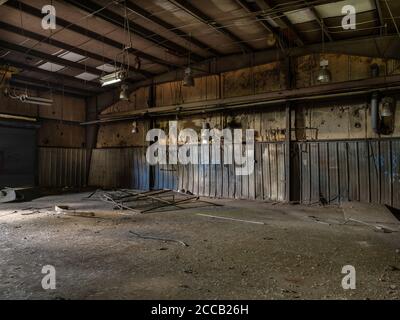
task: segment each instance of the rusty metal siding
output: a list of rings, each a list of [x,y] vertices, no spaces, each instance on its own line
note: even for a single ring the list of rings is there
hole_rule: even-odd
[[[237,166],[233,164],[205,165],[161,165],[150,168],[145,159],[146,148],[100,149],[93,151],[90,179],[90,185],[114,188],[125,187],[144,190],[153,189],[168,189],[189,191],[196,195],[215,198],[260,200],[282,202],[286,200],[286,180],[285,163],[290,160],[285,152],[285,143],[256,143],[255,152],[255,169],[253,174],[248,176],[236,175]],[[305,204],[323,202],[337,204],[348,200],[386,204],[400,209],[400,139],[387,140],[331,141],[307,142],[293,142],[293,159],[294,175],[299,176],[299,191],[300,201]],[[149,184],[150,171],[152,175],[153,186]],[[224,151],[221,147],[221,160],[224,156]],[[55,172],[55,178],[59,171],[58,166]],[[63,161],[58,161],[60,168]],[[61,157],[65,161],[69,157]]]
[[[149,167],[146,161],[146,149],[143,147],[135,147],[133,148],[94,149],[92,155],[91,166],[89,180],[89,185],[92,186],[107,188],[130,188],[140,190],[149,190]]]
[[[286,196],[286,181],[285,164],[288,159],[286,159],[284,143],[260,143],[260,147],[256,147],[256,157],[260,162],[257,161],[255,172],[261,173],[262,181],[255,185],[263,189],[257,190],[254,193],[258,194],[260,199],[271,201],[284,201]],[[261,155],[257,155],[258,148]]]
[[[154,184],[152,189],[167,189],[176,190],[178,189],[177,182],[177,178],[178,166],[176,165],[156,165],[158,166],[154,166],[152,171]]]
[[[339,141],[304,142],[295,143],[300,156],[301,201],[306,204],[315,203],[321,201],[329,203],[338,203],[346,201],[356,201],[378,203],[400,208],[400,140],[395,139],[379,140]]]
[[[196,195],[213,198],[239,199],[279,201],[284,201],[285,197],[286,176],[285,171],[285,149],[283,143],[257,143],[255,148],[254,171],[251,175],[236,175],[236,170],[241,170],[236,164],[224,164],[224,151],[223,146],[220,151],[221,164],[201,164],[197,165],[157,166],[154,167],[154,189],[174,189],[183,190],[188,191]],[[250,154],[244,154],[251,162]],[[211,159],[212,151],[210,148],[209,153]],[[199,151],[199,163],[201,156]]]
[[[81,187],[86,186],[87,169],[86,168],[86,149],[60,148],[39,148],[38,163],[39,161],[39,185],[45,187]]]
[[[392,149],[392,169],[393,181],[392,186],[393,206],[400,209],[400,140],[394,140],[391,145]]]

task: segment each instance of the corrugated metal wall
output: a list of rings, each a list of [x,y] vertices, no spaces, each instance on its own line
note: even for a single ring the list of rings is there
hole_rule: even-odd
[[[146,148],[142,147],[137,147],[133,148],[94,149],[92,154],[90,175],[89,178],[89,185],[93,186],[109,188],[129,188],[141,190],[145,190],[149,189],[149,167],[145,159]]]
[[[152,167],[152,175],[153,184],[152,189],[165,189],[178,190],[178,178],[180,166],[176,165],[158,165]]]
[[[219,165],[179,165],[177,170],[178,178],[178,188],[187,190],[197,195],[214,198],[219,198],[260,200],[283,201],[285,197],[285,149],[283,143],[256,143],[255,155],[254,172],[250,175],[236,175],[236,169],[240,168],[234,164],[224,164],[224,151],[222,147],[220,156],[223,164]],[[247,161],[252,161],[251,157],[248,155]]]
[[[45,187],[81,187],[86,186],[87,174],[86,156],[87,152],[86,149],[62,148],[39,148],[39,185]]]
[[[300,166],[301,202],[306,203],[314,203],[321,200],[330,203],[337,203],[345,201],[357,201],[378,203],[400,208],[400,139],[391,140],[377,140],[310,142],[296,144],[300,155]]]
[[[113,188],[124,187],[146,190],[151,189],[168,189],[189,191],[197,195],[214,198],[243,199],[254,199],[280,202],[286,200],[286,179],[285,164],[290,158],[285,154],[285,143],[257,143],[255,153],[255,170],[251,176],[239,176],[235,174],[236,165],[168,165],[152,167],[151,173],[145,158],[146,148],[100,149],[93,151],[90,185]],[[302,203],[309,204],[320,202],[335,203],[346,201],[356,201],[386,204],[400,209],[400,139],[389,140],[331,141],[293,143],[292,160],[292,181]],[[221,160],[224,153],[221,148]],[[152,179],[153,185],[149,185]]]
[[[277,201],[283,201],[285,197],[285,160],[283,143],[261,143],[256,145],[255,171],[249,176],[239,176],[234,173],[237,168],[234,164],[208,165],[159,165],[151,167],[151,179],[154,185],[150,186],[150,169],[145,160],[146,147],[111,149],[98,149],[93,151],[92,158],[89,185],[110,188],[121,188],[128,187],[141,190],[156,189],[168,189],[189,191],[197,195],[215,198],[248,199],[255,199]],[[220,149],[220,154],[223,164],[224,150]]]

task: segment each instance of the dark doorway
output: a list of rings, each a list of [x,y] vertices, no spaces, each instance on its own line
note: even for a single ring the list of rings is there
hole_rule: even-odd
[[[7,187],[29,187],[35,185],[36,163],[36,130],[23,128],[0,127],[0,188]]]

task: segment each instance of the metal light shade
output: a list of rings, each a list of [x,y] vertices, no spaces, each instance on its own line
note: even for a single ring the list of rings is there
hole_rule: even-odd
[[[191,68],[187,68],[185,71],[185,75],[183,81],[183,86],[188,87],[194,87],[195,85],[194,79],[193,77]]]
[[[138,126],[137,127],[137,122],[133,122],[132,125],[132,133],[135,134],[139,133]]]
[[[326,66],[322,66],[318,73],[317,80],[320,83],[327,83],[331,82],[331,74],[329,70]]]
[[[126,85],[122,85],[121,88],[120,96],[120,100],[127,101],[129,101],[128,86]]]

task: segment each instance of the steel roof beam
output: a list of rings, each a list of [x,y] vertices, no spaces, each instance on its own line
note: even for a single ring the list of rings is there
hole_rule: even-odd
[[[48,44],[67,51],[73,52],[92,59],[108,64],[114,65],[115,62],[105,57],[98,54],[87,51],[73,46],[60,41],[49,38],[22,28],[11,25],[0,21],[0,29],[17,34],[22,35],[28,38],[39,41],[39,42]],[[138,70],[132,67],[128,67],[130,71],[143,75],[145,77],[151,77],[155,74],[142,70]],[[127,70],[128,66],[123,65]]]
[[[253,48],[239,37],[232,33],[227,28],[220,24],[210,17],[208,16],[199,9],[191,4],[190,2],[183,0],[168,0],[173,4],[179,8],[183,10],[194,17],[198,20],[207,25],[226,36],[236,43],[237,43],[242,47],[244,51],[251,52],[253,51]]]
[[[124,47],[123,44],[110,38],[106,37],[103,35],[90,30],[79,26],[57,16],[57,25],[72,31],[81,35],[83,35],[92,39],[103,43],[107,45],[115,48],[121,51]],[[4,4],[25,13],[42,19],[43,17],[41,10],[16,0],[10,0]],[[144,59],[154,63],[160,65],[170,68],[171,67],[177,67],[178,65],[153,56],[136,49],[132,48],[128,51],[132,54],[142,59]]]
[[[215,56],[219,56],[221,53],[203,42],[195,38],[183,31],[177,28],[173,25],[161,19],[149,12],[137,5],[132,1],[127,1],[126,4],[128,9],[138,15],[145,19],[150,21],[174,33],[186,41],[204,50],[209,52]]]
[[[171,53],[177,56],[183,56],[188,55],[188,49],[185,48],[173,42],[168,39],[156,34],[152,31],[145,28],[140,25],[133,22],[134,21],[129,20],[130,30],[132,33],[137,35],[157,45],[166,49]],[[103,9],[103,7],[92,1],[88,0],[83,1],[79,0],[62,0],[80,9],[88,12],[93,14],[98,17],[110,23],[123,29],[125,28],[125,18],[114,12],[108,9]],[[195,61],[200,61],[204,59],[196,54],[192,53],[192,56]]]

